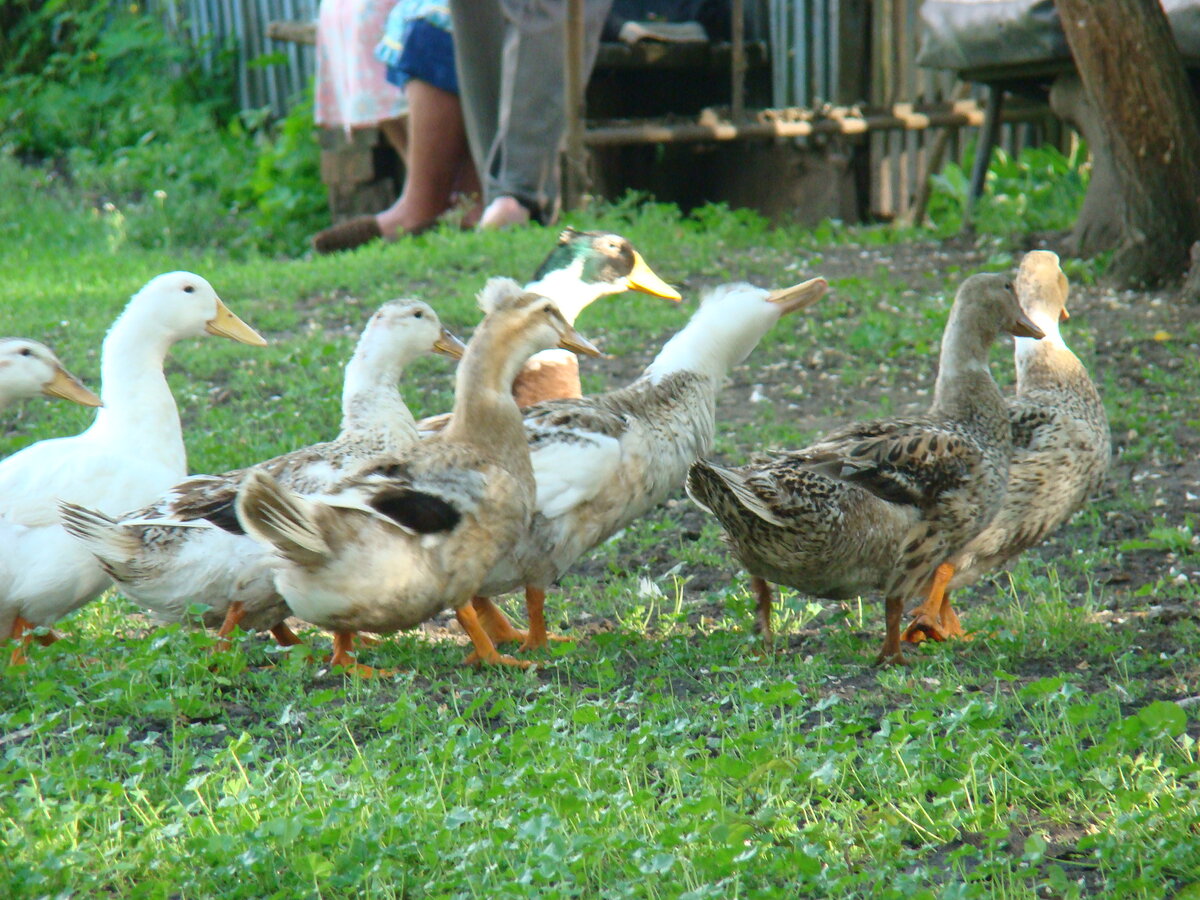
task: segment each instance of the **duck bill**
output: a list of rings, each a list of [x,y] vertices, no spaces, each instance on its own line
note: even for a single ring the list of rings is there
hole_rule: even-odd
[[[599,357],[603,355],[601,351],[571,327],[560,337],[559,347],[576,353],[594,357]]]
[[[1065,307],[1063,307],[1060,312],[1059,321],[1064,322],[1068,321],[1070,317],[1069,313]]]
[[[267,342],[262,336],[233,313],[223,302],[218,299],[216,315],[206,323],[205,329],[207,333],[217,336],[224,337],[245,344],[255,346],[266,346]]]
[[[827,281],[823,278],[818,277],[792,286],[771,292],[766,299],[770,302],[778,305],[782,309],[781,316],[813,305],[827,293],[829,286]]]
[[[63,369],[58,368],[50,382],[43,387],[43,393],[49,396],[65,399],[87,407],[99,407],[103,405],[101,399],[82,384],[79,380]]]
[[[434,352],[448,357],[454,359],[461,359],[466,349],[464,344],[455,336],[443,327],[438,338],[433,345]]]
[[[1039,340],[1046,336],[1044,330],[1031,320],[1023,311],[1009,330],[1012,335],[1019,337],[1033,338]]]
[[[671,287],[658,276],[648,265],[638,251],[633,251],[634,261],[633,269],[627,277],[628,289],[645,293],[680,303],[682,298],[678,291]]]

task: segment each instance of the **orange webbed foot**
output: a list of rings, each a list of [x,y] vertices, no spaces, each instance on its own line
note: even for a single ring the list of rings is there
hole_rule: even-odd
[[[351,652],[355,636],[355,632],[336,632],[334,636],[334,652],[329,661],[331,667],[340,668],[347,674],[356,675],[363,678],[389,677],[395,674],[397,670],[378,668],[359,663]]]
[[[527,660],[518,660],[513,657],[499,653],[486,629],[481,623],[475,602],[471,599],[456,611],[456,617],[461,625],[472,641],[475,649],[464,660],[464,665],[479,665],[484,663],[517,667],[523,669],[529,668],[533,663]],[[473,600],[486,599],[477,597]]]

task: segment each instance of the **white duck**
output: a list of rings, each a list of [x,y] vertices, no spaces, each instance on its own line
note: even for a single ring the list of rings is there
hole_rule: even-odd
[[[408,446],[390,461],[365,468],[327,496],[304,498],[256,469],[249,474],[237,498],[237,516],[249,534],[274,548],[279,558],[276,586],[298,617],[335,631],[334,664],[369,674],[374,670],[356,664],[348,651],[354,630],[388,632],[413,626],[446,608],[453,608],[476,646],[477,657],[492,664],[523,664],[498,653],[473,614],[470,598],[493,563],[511,550],[529,523],[535,491],[521,415],[511,393],[517,370],[533,352],[557,346],[595,355],[599,353],[569,326],[551,299],[524,292],[508,279],[492,279],[479,301],[488,314],[474,333],[458,371],[452,421],[441,433]]]
[[[247,630],[269,629],[283,645],[297,642],[283,621],[291,612],[274,588],[271,550],[246,535],[234,514],[234,499],[249,470],[241,469],[218,475],[199,475],[184,480],[147,506],[117,518],[69,502],[62,505],[64,528],[82,541],[124,593],[162,622],[183,621],[191,604],[207,604],[204,622],[225,637],[237,624]],[[335,440],[302,448],[256,465],[288,488],[306,494],[327,492],[343,477],[372,460],[392,454],[418,439],[415,422],[396,386],[405,367],[421,355],[436,351],[456,359],[462,355],[463,345],[442,327],[433,308],[417,300],[397,300],[383,305],[370,319],[345,370],[341,430]]]
[[[714,436],[717,395],[729,370],[747,357],[759,341],[782,316],[816,303],[829,289],[826,281],[819,277],[774,293],[743,282],[714,288],[686,326],[665,345],[640,378],[627,387],[591,397],[543,402],[523,411],[537,490],[536,511],[526,536],[488,574],[474,603],[476,612],[493,641],[524,640],[522,650],[540,646],[547,641],[543,610],[545,591],[584,554],[643,515],[679,489],[692,462],[709,451]],[[515,630],[495,605],[485,598],[524,587],[530,627],[527,635]]]
[[[68,372],[50,349],[39,342],[23,338],[5,337],[0,339],[0,410],[16,400],[32,397],[39,394],[66,399],[87,406],[95,407],[101,405],[100,399],[83,385],[75,376]]]
[[[173,272],[156,277],[132,298],[103,341],[101,366],[103,405],[91,427],[77,436],[41,441],[0,462],[0,638],[20,638],[30,627],[47,626],[102,593],[109,581],[93,556],[59,526],[57,501],[62,498],[115,514],[147,502],[186,476],[186,458],[178,412],[162,369],[169,347],[183,338],[214,334],[257,346],[266,341],[225,307],[207,280],[189,272]],[[19,645],[13,658],[22,659]]]

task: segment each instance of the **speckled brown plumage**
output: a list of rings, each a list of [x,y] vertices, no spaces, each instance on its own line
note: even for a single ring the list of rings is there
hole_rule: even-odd
[[[853,424],[834,432],[804,450],[770,455],[769,461],[728,469],[701,460],[690,470],[687,486],[690,496],[720,519],[735,553],[753,576],[789,585],[814,596],[840,598],[880,589],[888,602],[887,636],[879,660],[883,662],[903,661],[899,647],[899,621],[904,601],[927,588],[937,567],[981,531],[1002,502],[1011,447],[1011,434],[1004,402],[986,367],[988,348],[1000,330],[1040,334],[1022,314],[1011,288],[1002,276],[984,275],[970,277],[959,290],[943,341],[939,375],[931,409],[925,416]]]
[[[956,615],[951,610],[947,591],[966,586],[1042,541],[1071,517],[1102,482],[1111,458],[1109,425],[1102,401],[1084,366],[1059,338],[1058,323],[1064,319],[1069,286],[1055,254],[1036,250],[1023,258],[1016,284],[1024,311],[1048,333],[1043,340],[1020,339],[1016,349],[1017,390],[1007,406],[1013,450],[1004,502],[988,526],[948,563],[943,594],[941,585],[914,613],[914,620],[905,635],[909,640],[930,637],[937,639],[963,634]]]

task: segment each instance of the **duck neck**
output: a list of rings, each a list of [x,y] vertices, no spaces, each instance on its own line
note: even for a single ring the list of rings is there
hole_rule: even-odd
[[[451,421],[443,433],[448,440],[478,445],[491,454],[524,450],[526,446],[522,415],[512,396],[513,381],[527,354],[516,352],[516,348],[501,346],[501,335],[485,324],[473,338],[457,369],[455,399]]]
[[[684,328],[668,341],[645,371],[645,376],[655,383],[679,372],[689,372],[707,378],[715,391],[733,366],[745,359],[765,332],[765,328],[752,332],[749,327],[740,323],[719,322],[720,309],[715,306],[709,310],[702,306]]]
[[[1078,379],[1087,379],[1086,369],[1073,352],[1067,347],[1060,334],[1058,316],[1038,311],[1029,312],[1030,317],[1046,334],[1041,340],[1021,337],[1015,338],[1014,354],[1017,377],[1017,392],[1021,393],[1031,388],[1059,386],[1065,383],[1073,383]]]
[[[387,354],[374,353],[361,341],[345,370],[342,399],[341,438],[372,436],[389,446],[402,443],[416,437],[416,423],[397,387],[401,375],[409,359]]]
[[[942,341],[938,371],[931,412],[959,421],[969,420],[978,416],[981,411],[992,413],[1004,409],[1004,401],[989,371],[988,360],[991,338],[970,313],[974,310],[957,305],[952,311]]]
[[[573,326],[578,316],[591,304],[602,296],[613,292],[612,286],[604,283],[585,283],[580,277],[579,266],[551,271],[541,278],[526,284],[525,290],[552,299],[566,321]]]
[[[186,472],[186,458],[177,406],[165,377],[163,367],[167,353],[177,337],[145,316],[140,316],[132,303],[110,329],[103,342],[101,361],[101,396],[103,404],[90,431],[94,435],[115,440],[135,440],[139,446],[150,448],[177,464],[181,478]]]
[[[547,400],[578,398],[582,396],[578,357],[566,349],[551,349],[534,354],[521,369],[513,387],[513,393],[519,406],[523,407]],[[586,283],[580,277],[579,265],[555,270],[525,286],[525,290],[551,298],[569,324],[573,326],[579,314],[600,297],[613,292],[612,285],[600,283]]]

